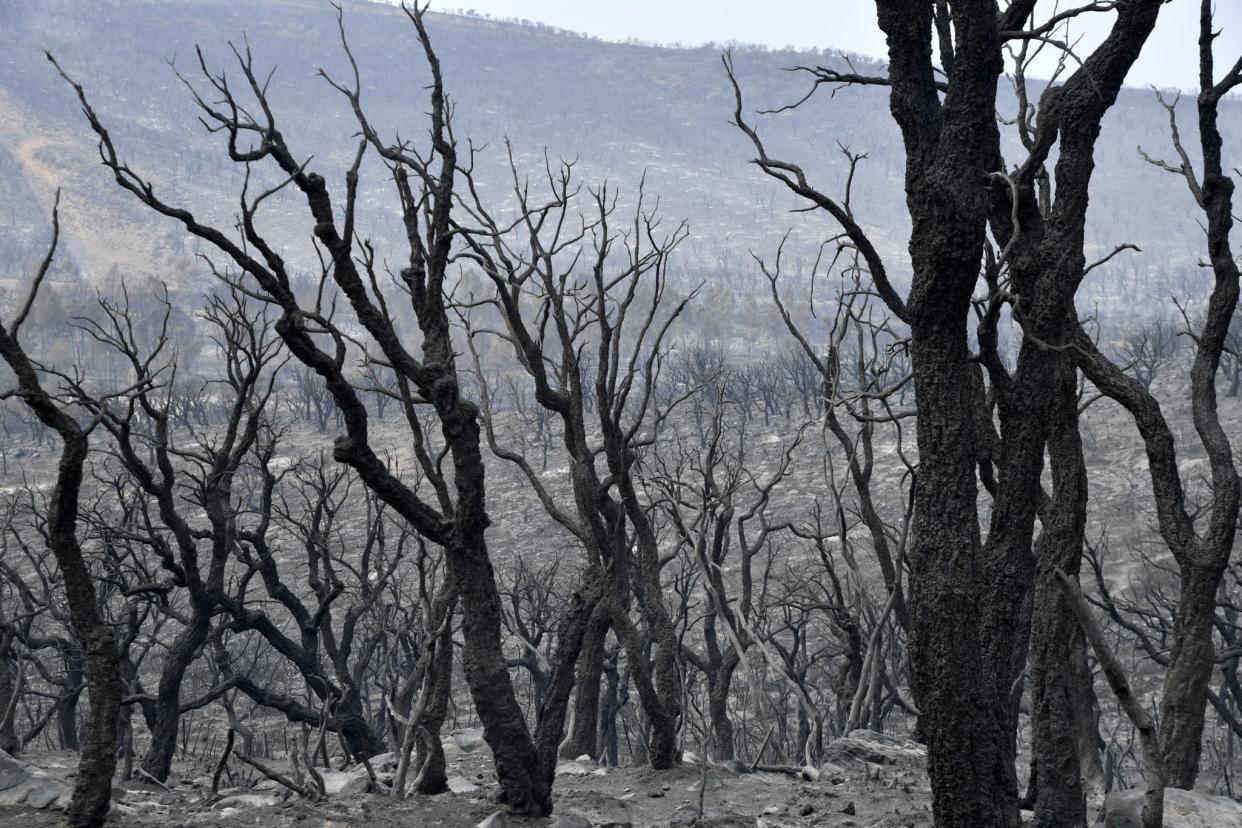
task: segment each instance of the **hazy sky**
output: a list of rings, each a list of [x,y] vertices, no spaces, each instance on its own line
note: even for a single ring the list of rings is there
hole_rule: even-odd
[[[433,9],[471,8],[494,16],[524,18],[611,40],[633,38],[663,43],[679,42],[688,45],[737,41],[775,46],[827,47],[884,58],[885,42],[875,23],[874,6],[869,0],[445,0],[433,4]],[[1161,21],[1129,79],[1130,84],[1197,88],[1197,35],[1199,0],[1175,0],[1161,12]],[[1217,25],[1225,30],[1215,49],[1222,72],[1242,51],[1242,0],[1218,0]],[[1075,34],[1085,36],[1079,53],[1087,52],[1106,32],[1112,14],[1099,14],[1075,25]],[[1075,0],[1065,0],[1060,7],[1067,7]]]

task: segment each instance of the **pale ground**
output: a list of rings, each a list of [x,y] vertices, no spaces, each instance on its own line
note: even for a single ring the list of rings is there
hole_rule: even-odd
[[[483,748],[469,753],[454,749],[449,752],[449,775],[456,782],[477,781],[477,791],[412,798],[398,804],[383,795],[339,794],[318,805],[296,799],[256,808],[218,809],[203,800],[209,777],[179,778],[174,775],[171,793],[133,782],[124,784],[126,805],[113,817],[120,826],[248,826],[312,828],[426,826],[474,826],[498,809],[492,802],[496,789],[488,752]],[[828,767],[818,781],[806,782],[781,774],[758,773],[739,776],[718,767],[709,768],[704,808],[707,819],[697,824],[711,826],[851,826],[883,828],[923,828],[931,825],[926,774],[916,764],[877,765],[847,760]],[[690,823],[673,821],[697,815],[702,766],[685,765],[673,771],[657,772],[643,767],[558,775],[555,788],[555,814],[550,819],[509,820],[510,826],[552,826],[558,817],[577,813],[594,825],[629,824],[635,828]],[[56,812],[0,807],[0,824],[36,828],[62,824]],[[23,760],[50,764],[36,756],[23,756]],[[58,755],[51,761],[62,764],[66,757]],[[222,789],[221,795],[241,792]]]

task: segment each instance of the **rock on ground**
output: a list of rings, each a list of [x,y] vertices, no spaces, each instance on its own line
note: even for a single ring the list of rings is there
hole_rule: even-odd
[[[1164,828],[1242,828],[1242,805],[1227,798],[1198,792],[1166,788],[1164,806]],[[1141,815],[1144,791],[1140,789],[1111,792],[1105,802],[1105,828],[1141,828]]]
[[[479,790],[479,786],[459,775],[449,776],[446,783],[449,791],[455,794],[463,794],[475,792]]]
[[[552,825],[552,828],[593,828],[592,822],[586,817],[580,814],[574,813],[569,813],[559,816]]]
[[[847,735],[831,742],[824,751],[824,759],[829,763],[843,764],[852,760],[881,765],[921,765],[926,763],[926,750],[923,746],[911,741],[890,735],[861,729],[852,731]]]
[[[72,797],[72,786],[67,782],[52,776],[40,769],[15,758],[0,750],[0,805],[22,805],[37,809],[53,808],[66,809]]]
[[[498,811],[493,813],[475,827],[478,828],[509,828],[510,823],[505,811]]]
[[[281,804],[282,800],[276,796],[256,794],[239,794],[226,797],[216,802],[212,807],[217,810],[272,807]]]

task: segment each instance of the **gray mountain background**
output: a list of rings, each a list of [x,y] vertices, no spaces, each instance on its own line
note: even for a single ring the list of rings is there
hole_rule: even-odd
[[[0,269],[0,290],[30,271],[45,249],[53,192],[62,187],[63,248],[55,276],[60,282],[102,287],[117,276],[162,278],[175,287],[191,287],[205,275],[194,244],[173,225],[143,211],[107,177],[71,91],[41,54],[47,48],[82,82],[122,153],[165,196],[224,226],[231,226],[244,171],[227,160],[222,136],[207,134],[170,61],[193,82],[201,78],[194,47],[201,46],[209,66],[241,82],[227,43],[250,44],[261,75],[275,66],[271,89],[278,120],[292,147],[339,188],[356,142],[357,127],[344,98],[315,73],[319,66],[344,80],[348,72],[331,5],[319,0],[38,0],[0,0]],[[481,148],[476,169],[481,186],[501,202],[512,185],[503,141],[510,140],[519,171],[538,186],[546,159],[576,159],[578,177],[585,185],[607,184],[630,207],[643,177],[647,207],[657,206],[669,229],[684,219],[691,232],[678,257],[676,275],[685,287],[705,282],[704,306],[745,328],[772,323],[772,315],[752,313],[768,286],[757,273],[749,251],[770,258],[788,230],[787,269],[806,275],[819,244],[836,231],[823,217],[789,212],[797,203],[747,161],[754,154],[731,120],[733,100],[716,46],[688,49],[604,42],[546,27],[436,14],[430,27],[455,107],[456,136]],[[1166,116],[1150,89],[1126,90],[1105,121],[1090,215],[1089,257],[1130,241],[1143,249],[1096,270],[1079,298],[1084,310],[1117,325],[1172,310],[1170,296],[1196,299],[1206,292],[1209,272],[1198,267],[1204,240],[1183,182],[1143,162],[1135,147],[1172,158]],[[756,118],[772,155],[798,161],[822,190],[840,193],[848,167],[839,145],[865,154],[854,189],[854,209],[901,274],[908,228],[901,179],[903,151],[881,87],[820,91],[797,111]],[[424,140],[427,70],[409,23],[394,5],[346,2],[345,25],[362,73],[364,107],[384,135]],[[818,64],[882,75],[883,64],[845,54],[826,30],[822,52],[794,52],[739,46],[733,52],[750,113],[792,102],[805,93],[809,80],[789,67]],[[390,180],[378,162],[364,166],[362,228],[389,262],[403,259]],[[262,213],[264,231],[285,246],[289,259],[309,271],[315,267],[308,215],[294,193],[281,193]],[[1226,147],[1238,146],[1242,107],[1232,101],[1221,111]],[[1196,147],[1192,95],[1179,104],[1186,146]],[[1014,114],[1013,94],[1003,89],[1001,114]],[[1016,141],[1008,150],[1011,164],[1021,156]]]

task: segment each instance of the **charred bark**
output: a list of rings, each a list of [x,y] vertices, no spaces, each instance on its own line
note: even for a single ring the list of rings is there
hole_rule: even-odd
[[[1043,513],[1043,529],[1037,545],[1037,563],[1031,641],[1031,702],[1033,765],[1038,768],[1038,786],[1034,804],[1035,825],[1045,828],[1067,828],[1086,825],[1081,743],[1083,734],[1095,726],[1092,720],[1084,721],[1081,703],[1083,672],[1077,663],[1085,658],[1085,637],[1075,617],[1070,596],[1060,583],[1058,572],[1076,579],[1080,569],[1086,518],[1087,478],[1078,426],[1076,370],[1068,358],[1058,359],[1058,377],[1050,393],[1054,400],[1048,449],[1053,478],[1053,494]]]
[[[90,702],[82,732],[80,759],[67,821],[72,828],[97,828],[105,823],[109,811],[116,760],[121,686],[117,646],[113,630],[101,614],[94,583],[76,534],[84,466],[88,455],[88,431],[60,407],[42,386],[36,369],[18,341],[19,331],[55,254],[59,225],[53,212],[53,243],[36,277],[22,311],[8,328],[0,323],[0,356],[7,362],[17,380],[17,388],[2,395],[19,397],[43,424],[56,431],[63,441],[46,519],[46,542],[60,569],[74,637],[81,647]]]

